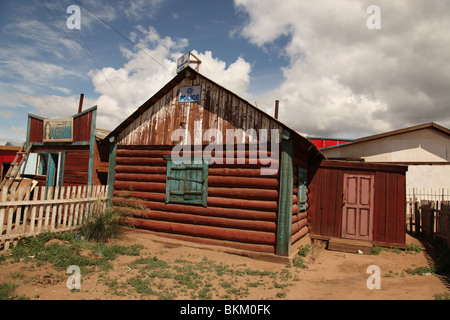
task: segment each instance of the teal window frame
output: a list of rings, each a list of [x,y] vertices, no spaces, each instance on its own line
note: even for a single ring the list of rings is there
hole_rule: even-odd
[[[66,152],[47,152],[38,152],[38,166],[37,170],[36,175],[46,176],[47,183],[46,184],[47,187],[56,186],[63,186],[64,173],[65,161]]]
[[[208,161],[205,159],[200,160],[196,159],[190,159],[186,162],[176,162],[172,161],[171,157],[164,157],[167,161],[166,190],[166,203],[177,203],[207,206],[208,171]]]
[[[297,196],[298,200],[298,204],[299,212],[302,212],[307,211],[307,180],[308,174],[307,169],[301,167],[297,167],[298,177],[298,192]]]

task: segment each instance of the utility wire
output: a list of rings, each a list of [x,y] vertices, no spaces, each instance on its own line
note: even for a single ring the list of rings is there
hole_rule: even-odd
[[[141,48],[135,43],[128,38],[115,28],[108,23],[103,19],[86,7],[77,0],[75,0],[79,5],[85,9],[95,17],[102,22],[108,27],[120,36],[126,40],[147,56],[164,68],[169,71],[169,69],[164,65],[151,56]]]
[[[73,32],[72,35],[74,35],[74,39],[80,46],[80,47],[86,50],[86,54],[90,61],[93,65],[92,65],[88,62],[89,66],[94,71],[95,67],[99,70],[101,75],[106,82],[112,90],[111,93],[113,93],[116,91],[110,82],[104,75],[102,71],[102,69],[98,61],[93,54],[89,47],[87,43],[84,39],[81,32]],[[49,4],[52,5],[55,12],[61,12],[61,10],[58,10],[55,3],[54,5],[51,0],[49,0]],[[70,35],[67,32],[65,26],[61,26],[58,22],[58,24],[63,31],[68,37],[69,39]],[[56,21],[64,21],[64,16],[61,15],[61,19],[56,18]],[[81,42],[85,43],[84,44],[84,48],[83,48],[83,44]],[[62,2],[63,6],[63,10],[64,9],[64,5]]]

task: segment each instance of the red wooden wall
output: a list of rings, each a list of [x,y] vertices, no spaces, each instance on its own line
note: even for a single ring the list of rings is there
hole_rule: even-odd
[[[343,173],[349,173],[374,176],[373,244],[385,246],[393,245],[401,247],[405,246],[405,233],[406,223],[405,219],[406,209],[405,178],[407,167],[403,166],[368,163],[354,163],[334,161],[323,161],[309,171],[309,193],[308,197],[309,211],[308,219],[311,236],[341,238],[343,197]]]
[[[7,162],[12,162],[15,158],[16,154],[19,150],[21,148],[17,147],[6,147],[9,149],[0,149],[0,163]],[[20,155],[19,160],[20,162],[21,157]]]
[[[90,149],[89,142],[91,138],[91,130],[94,112],[93,108],[73,117],[73,142],[61,143],[43,143],[43,118],[29,115],[29,142],[38,143],[33,146],[31,153],[42,151],[65,152],[64,174],[63,185],[87,185],[88,181],[89,167],[89,159]],[[38,180],[40,185],[45,184],[44,177],[35,176],[35,179]],[[93,177],[93,184],[100,184],[96,174],[94,172]],[[85,142],[85,144],[75,144],[78,142]],[[98,153],[97,146],[94,151]],[[99,166],[94,163],[94,168]],[[99,159],[98,154],[95,159]]]
[[[116,158],[116,167],[113,204],[131,214],[126,223],[138,228],[166,236],[208,244],[221,245],[241,249],[271,253],[275,253],[277,216],[279,192],[279,175],[261,176],[260,167],[265,165],[259,164],[225,164],[210,164],[208,170],[208,189],[207,206],[165,203],[167,161],[163,158],[171,154],[172,146],[118,146]],[[137,209],[135,204],[142,207]],[[296,205],[293,210],[297,210]]]
[[[88,142],[90,141],[91,133],[91,127],[93,115],[92,111],[86,112],[78,116],[74,116],[73,127],[73,142],[87,141]],[[29,123],[29,142],[36,142],[40,143],[43,142],[43,128],[44,118],[29,115],[30,122]]]

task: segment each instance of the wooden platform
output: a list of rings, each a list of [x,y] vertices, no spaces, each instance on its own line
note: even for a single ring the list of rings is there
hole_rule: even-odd
[[[372,251],[373,245],[369,242],[365,241],[348,239],[338,238],[330,238],[328,242],[328,245],[327,249],[335,251],[339,251],[353,253],[358,253],[359,250],[366,254],[371,253]]]

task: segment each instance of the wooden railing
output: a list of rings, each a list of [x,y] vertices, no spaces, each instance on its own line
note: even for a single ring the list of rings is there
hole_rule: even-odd
[[[73,230],[80,228],[81,224],[92,214],[103,211],[105,209],[107,198],[107,186],[77,186],[57,187],[53,188],[39,187],[33,188],[30,186],[26,188],[19,188],[10,192],[5,187],[0,193],[0,249],[8,249],[12,243],[15,244],[19,238],[24,237],[34,236],[44,231],[59,232]]]

